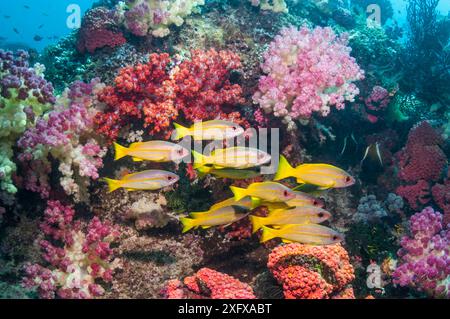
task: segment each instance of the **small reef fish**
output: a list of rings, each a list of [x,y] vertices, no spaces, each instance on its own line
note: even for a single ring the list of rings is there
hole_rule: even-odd
[[[217,169],[226,168],[243,169],[260,166],[271,161],[271,156],[267,153],[258,149],[243,147],[229,147],[231,148],[219,149],[214,150],[209,156],[198,153],[199,152],[192,151],[194,158],[194,168],[198,169],[200,167],[207,165],[213,165]]]
[[[322,208],[326,205],[322,200],[305,193],[297,191],[292,191],[296,196],[292,199],[285,202],[271,202],[261,201],[260,206],[265,206],[271,211],[279,209],[286,209],[296,207],[309,206],[313,206]]]
[[[130,191],[139,190],[158,190],[169,186],[175,184],[179,180],[179,176],[173,173],[167,171],[157,170],[148,170],[137,173],[129,174],[125,176],[120,180],[115,180],[107,178],[103,178],[104,181],[108,183],[110,193],[120,188],[124,188]]]
[[[295,198],[295,193],[290,189],[282,184],[275,182],[259,182],[250,184],[247,189],[231,186],[230,187],[237,201],[241,199],[246,196],[250,196],[255,197],[267,202],[285,202]]]
[[[343,235],[325,226],[314,224],[293,224],[284,226],[278,229],[273,229],[262,225],[262,233],[261,242],[265,242],[274,238],[281,238],[284,243],[296,242],[313,245],[328,245],[340,242],[344,239]]]
[[[366,149],[363,158],[360,163],[361,166],[366,159],[368,157],[378,160],[381,166],[383,166],[383,162],[380,150],[379,143],[374,143],[376,144],[370,144]]]
[[[253,226],[253,233],[257,232],[261,227],[268,225],[279,226],[279,225],[300,224],[317,224],[329,219],[331,217],[331,213],[321,208],[313,206],[305,206],[301,207],[297,207],[290,209],[280,209],[272,211],[267,217],[249,216]]]
[[[237,221],[243,218],[248,215],[248,210],[241,206],[237,206],[233,205],[233,206],[224,207],[209,213],[205,213],[191,214],[192,218],[184,217],[180,218],[180,221],[183,225],[183,234],[193,228],[201,227],[205,229],[215,226],[219,226],[228,225]]]
[[[134,161],[142,161],[144,160],[156,162],[178,162],[189,154],[189,151],[185,148],[179,145],[164,141],[150,141],[146,142],[140,142],[131,144],[128,148],[122,146],[117,143],[114,143],[115,151],[115,160],[118,160],[126,156],[132,156]]]
[[[211,212],[219,209],[224,207],[235,206],[239,206],[247,208],[250,210],[252,210],[260,206],[261,204],[261,200],[257,198],[248,196],[246,196],[241,199],[237,201],[236,201],[234,197],[232,197],[221,202],[217,203],[210,207],[210,210],[207,212]],[[195,213],[191,213],[190,215],[197,214]],[[199,214],[201,213],[196,213]]]
[[[236,137],[244,133],[244,129],[237,124],[232,122],[220,120],[211,120],[213,121],[200,122],[196,123],[189,128],[188,128],[174,122],[175,131],[174,140],[178,140],[183,138],[186,136],[192,136],[195,141],[208,140],[222,140]]]
[[[322,208],[325,206],[325,203],[321,200],[315,197],[305,193],[298,191],[293,191],[294,195],[296,196],[292,199],[286,202],[289,206],[293,207],[298,206],[314,206]]]
[[[217,169],[213,167],[212,167],[203,166],[196,169],[199,173],[200,177],[201,177],[207,174],[210,174],[220,178],[227,178],[237,180],[248,179],[257,177],[261,175],[261,173],[257,171],[253,170],[242,170],[229,168]]]
[[[34,41],[38,42],[43,40],[43,37],[39,36],[40,35],[35,35],[33,38]]]
[[[13,30],[16,34],[20,34],[19,30],[17,28],[13,28]]]
[[[275,181],[281,180],[290,177],[296,177],[298,184],[309,184],[318,186],[322,190],[333,188],[341,188],[353,185],[355,181],[353,177],[343,170],[332,165],[326,164],[302,164],[294,168],[290,165],[284,156],[281,156],[278,170],[275,177]]]

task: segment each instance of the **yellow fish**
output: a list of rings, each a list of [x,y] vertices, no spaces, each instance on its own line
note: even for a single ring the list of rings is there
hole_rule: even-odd
[[[298,184],[309,184],[318,186],[320,189],[339,188],[347,187],[352,185],[356,182],[353,177],[343,170],[332,165],[324,164],[302,164],[295,168],[290,165],[284,156],[281,156],[278,170],[274,180],[276,181],[291,177],[296,177]]]
[[[294,198],[295,198],[295,194],[292,190],[285,186],[279,183],[275,182],[257,182],[250,185],[245,189],[233,186],[230,187],[235,196],[235,200],[239,200],[246,196],[250,196],[255,197],[267,202],[285,202]]]
[[[213,167],[202,166],[202,167],[197,168],[197,170],[200,174],[200,176],[203,176],[207,174],[210,174],[220,178],[227,178],[237,180],[248,179],[257,177],[261,175],[261,173],[257,171],[251,170],[241,170],[229,168],[218,169]]]
[[[126,156],[132,156],[134,161],[140,161],[144,160],[156,162],[171,162],[169,161],[178,162],[180,161],[189,154],[189,151],[185,148],[179,145],[164,141],[149,141],[147,142],[140,142],[131,144],[128,148],[122,146],[117,143],[114,143],[115,151],[115,160],[118,160]]]
[[[173,136],[173,140],[178,140],[183,138],[186,136],[192,136],[195,141],[208,140],[222,140],[236,137],[244,133],[244,129],[237,124],[229,121],[219,120],[211,120],[213,121],[200,122],[196,123],[189,128],[183,126],[176,123],[174,123],[175,131],[175,135]]]
[[[198,153],[199,152],[192,151],[194,158],[194,168],[197,169],[206,165],[213,165],[217,169],[227,168],[242,169],[259,166],[270,162],[271,156],[267,153],[258,149],[243,147],[229,147],[231,148],[219,149],[214,150],[209,156]]]
[[[104,181],[108,183],[110,193],[120,188],[124,188],[130,191],[139,190],[158,190],[165,187],[175,184],[179,180],[179,176],[173,173],[165,171],[159,170],[148,170],[137,173],[129,174],[125,176],[120,180],[115,180],[107,178],[103,178]]]
[[[193,228],[202,227],[204,230],[213,226],[217,226],[228,225],[237,221],[247,216],[248,212],[246,208],[240,206],[236,206],[232,206],[224,207],[209,213],[198,213],[197,215],[194,213],[190,215],[194,218],[183,217],[179,219],[183,226],[183,234]]]
[[[285,202],[273,202],[261,201],[260,206],[265,206],[271,211],[278,209],[287,209],[295,207],[309,206],[313,206],[323,208],[325,205],[323,201],[308,194],[301,192],[293,190],[295,197]]]
[[[250,210],[252,210],[260,206],[261,202],[261,200],[253,197],[247,196],[237,201],[236,201],[234,197],[232,197],[221,202],[217,203],[210,207],[210,208],[209,212],[217,210],[221,208],[225,207],[234,206],[232,205],[244,207]],[[195,213],[190,213],[192,214],[190,215],[195,214]]]
[[[262,226],[262,233],[261,242],[265,242],[274,238],[281,238],[283,242],[287,243],[292,242],[296,242],[313,245],[328,245],[337,243],[343,240],[343,235],[325,226],[313,224],[293,224],[284,226],[279,229],[275,229],[264,226]]]
[[[257,232],[261,227],[268,225],[272,225],[276,226],[280,225],[297,224],[306,224],[308,223],[317,224],[329,219],[331,217],[331,213],[321,208],[313,206],[306,206],[302,207],[297,207],[290,209],[280,209],[272,211],[267,217],[249,216],[253,226],[253,233]]]

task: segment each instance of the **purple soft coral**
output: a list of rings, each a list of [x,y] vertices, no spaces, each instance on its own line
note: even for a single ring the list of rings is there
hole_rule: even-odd
[[[45,185],[46,181],[45,177],[51,170],[48,155],[60,161],[59,169],[62,174],[61,183],[66,193],[75,195],[76,199],[80,199],[80,182],[85,188],[86,178],[98,179],[98,169],[103,166],[102,158],[105,154],[105,149],[101,147],[95,139],[93,118],[97,111],[93,107],[95,87],[100,84],[95,80],[90,83],[75,82],[70,89],[66,91],[61,99],[62,103],[57,105],[53,111],[49,113],[47,117],[38,120],[35,127],[27,130],[17,144],[22,151],[19,155],[20,161],[28,168],[37,167],[31,163],[38,160],[42,164],[39,171],[27,170],[32,177],[25,179],[25,188],[40,192],[43,199],[49,196],[49,187]],[[40,181],[43,185],[36,185]]]
[[[450,232],[447,226],[443,226],[442,216],[439,212],[435,212],[431,207],[427,207],[423,211],[412,216],[410,220],[410,225],[411,237],[403,237],[401,241],[401,248],[398,253],[400,260],[400,264],[393,274],[394,283],[403,286],[409,286],[425,292],[431,297],[450,298]]]
[[[24,286],[30,288],[36,288],[41,298],[53,298],[57,296],[61,298],[79,299],[92,298],[102,295],[105,290],[96,282],[96,278],[108,282],[112,280],[113,271],[118,266],[117,261],[113,259],[110,243],[118,236],[117,230],[108,223],[102,223],[97,217],[93,218],[87,227],[86,232],[83,232],[81,223],[74,220],[75,212],[71,206],[66,206],[58,201],[49,201],[48,206],[44,213],[44,220],[39,227],[49,240],[42,240],[40,244],[43,251],[43,258],[49,264],[48,268],[35,264],[26,266],[25,271]],[[58,247],[53,243],[59,243]]]

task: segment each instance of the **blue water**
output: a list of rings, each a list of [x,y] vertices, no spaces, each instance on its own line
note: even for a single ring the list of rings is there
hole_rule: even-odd
[[[58,39],[67,35],[73,31],[67,25],[66,21],[70,14],[65,11],[70,4],[77,4],[80,8],[82,14],[91,7],[95,0],[22,0],[6,1],[4,0],[0,2],[0,21],[1,25],[0,32],[0,47],[5,48],[9,47],[14,48],[22,46],[41,50],[50,44],[55,43]],[[37,35],[44,38],[40,41],[35,41],[33,38]],[[29,5],[29,9],[24,7]],[[15,33],[14,29],[18,30]]]
[[[15,49],[19,47],[29,47],[40,51],[47,46],[56,42],[60,38],[65,36],[73,31],[67,25],[66,21],[70,14],[66,12],[67,8],[70,4],[75,4],[79,6],[81,10],[81,15],[92,6],[95,0],[18,0],[14,1],[1,1],[0,6],[0,19],[1,23],[0,34],[0,47]],[[407,0],[393,0],[394,14],[393,19],[401,26],[405,26],[406,20],[406,6]],[[450,11],[450,0],[441,0],[438,9],[442,15],[448,15]],[[37,35],[44,38],[40,41],[35,41],[34,38]],[[29,10],[23,6],[30,6]]]

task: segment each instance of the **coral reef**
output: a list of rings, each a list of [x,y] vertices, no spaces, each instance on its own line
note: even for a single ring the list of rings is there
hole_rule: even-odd
[[[49,264],[48,268],[35,263],[27,265],[25,271],[24,285],[28,288],[36,288],[41,298],[78,298],[82,299],[95,297],[104,294],[104,288],[95,282],[97,278],[106,282],[110,282],[114,271],[119,265],[117,260],[113,258],[110,244],[118,235],[117,231],[108,223],[103,223],[96,217],[91,220],[84,232],[79,221],[74,220],[75,212],[72,207],[63,205],[58,201],[49,201],[48,206],[44,213],[44,219],[40,227],[49,240],[42,240],[40,243],[45,261]],[[54,241],[62,243],[56,247],[52,242]]]
[[[403,286],[410,286],[421,291],[426,292],[430,297],[449,298],[450,290],[449,279],[450,281],[449,260],[448,258],[450,246],[450,233],[446,226],[442,223],[442,216],[439,212],[435,212],[431,207],[427,207],[423,211],[412,216],[410,220],[410,226],[411,236],[406,236],[402,238],[401,243],[402,248],[398,251],[399,259],[399,265],[393,274],[394,283]]]
[[[45,69],[42,65],[38,64],[31,68],[28,62],[29,56],[27,52],[23,51],[19,51],[15,54],[8,51],[0,50],[0,148],[1,152],[0,161],[0,190],[14,194],[17,190],[12,181],[12,175],[16,169],[16,164],[12,161],[13,153],[12,149],[17,139],[28,127],[32,127],[35,123],[36,118],[48,110],[55,101],[53,94],[53,86],[44,79],[43,73]]]
[[[279,283],[283,285],[284,294],[287,299],[301,299],[348,298],[354,298],[352,290],[347,290],[347,286],[354,278],[354,273],[353,268],[349,261],[349,257],[346,251],[340,244],[324,246],[311,246],[299,244],[289,244],[275,248],[269,256],[268,267]]]
[[[95,139],[93,119],[97,112],[94,107],[95,101],[95,94],[101,85],[94,79],[91,83],[76,82],[59,97],[52,111],[36,121],[36,126],[28,129],[18,141],[18,145],[21,150],[19,158],[24,167],[25,175],[23,180],[24,188],[40,193],[43,198],[49,197],[50,187],[48,180],[48,176],[51,171],[50,155],[59,162],[59,170],[61,174],[60,183],[66,193],[74,196],[77,201],[86,200],[89,180],[99,178],[98,169],[103,165],[102,158],[107,151]]]
[[[279,13],[287,13],[288,11],[287,5],[284,0],[249,0],[253,6],[259,6],[261,10],[268,10]]]
[[[259,91],[254,94],[254,101],[267,113],[273,113],[277,117],[282,117],[286,124],[293,125],[292,121],[298,118],[309,118],[313,112],[318,112],[323,116],[327,116],[331,110],[331,105],[342,110],[345,106],[345,101],[353,101],[359,90],[352,82],[363,79],[364,74],[350,54],[351,49],[347,45],[347,35],[336,36],[332,29],[317,27],[311,30],[305,26],[299,30],[294,27],[283,29],[270,46],[269,50],[264,55],[263,72],[269,75],[261,77],[259,84]]]
[[[88,11],[83,18],[83,20],[78,35],[77,49],[81,53],[87,52],[92,53],[97,49],[107,46],[113,48],[117,46],[123,45],[126,41],[118,25],[117,21],[115,21],[114,12],[102,7],[98,7]]]
[[[223,299],[254,299],[255,297],[251,287],[247,284],[243,283],[236,279],[230,276],[208,268],[202,268],[197,273],[192,276],[186,277],[182,283],[178,280],[173,280],[169,281],[163,291],[164,296],[169,299],[183,299],[190,293],[194,295],[189,298],[200,298]],[[189,292],[187,293],[183,291],[184,286]]]
[[[137,36],[145,36],[150,34],[156,37],[166,37],[170,32],[169,27],[172,25],[181,26],[184,22],[184,18],[190,15],[200,6],[204,5],[204,0],[172,0],[166,1],[144,0],[129,0],[126,4],[117,6],[117,14],[123,22],[125,27],[132,33]]]
[[[399,169],[398,174],[399,179],[403,181],[404,185],[399,186],[396,191],[397,194],[405,198],[412,209],[419,209],[421,205],[427,204],[432,197],[431,187],[437,182],[441,180],[443,173],[447,166],[448,162],[447,158],[442,149],[443,139],[433,127],[426,121],[420,123],[410,131],[406,146],[396,154]]]
[[[148,63],[121,69],[115,80],[115,85],[105,87],[98,95],[99,101],[106,104],[106,109],[95,116],[95,121],[98,126],[97,131],[112,140],[117,137],[121,128],[133,118],[139,119],[143,118],[143,125],[153,134],[171,132],[168,128],[171,123],[181,112],[189,121],[215,118],[222,114],[222,108],[234,105],[242,101],[241,96],[242,92],[239,84],[232,85],[229,81],[230,72],[240,66],[239,57],[230,51],[216,51],[212,49],[208,51],[192,51],[190,59],[182,62],[170,71],[166,70],[173,61],[168,54],[151,54]],[[221,118],[228,116],[224,114]]]

